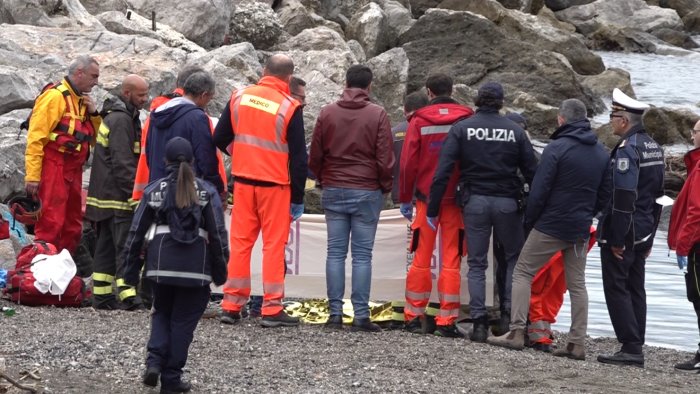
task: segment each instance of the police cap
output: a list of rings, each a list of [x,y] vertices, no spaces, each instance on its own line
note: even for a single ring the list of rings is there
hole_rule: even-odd
[[[645,110],[649,108],[649,105],[641,102],[628,96],[619,89],[615,88],[612,95],[612,111],[621,111],[633,113],[638,114],[643,114]]]

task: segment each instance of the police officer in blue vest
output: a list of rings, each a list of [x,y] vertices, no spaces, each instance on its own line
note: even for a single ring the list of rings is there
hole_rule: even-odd
[[[195,329],[208,304],[210,293],[210,282],[221,285],[226,281],[229,251],[221,201],[217,189],[211,183],[195,177],[192,167],[193,153],[190,143],[184,138],[174,137],[165,146],[167,176],[149,184],[136,211],[125,246],[125,280],[127,284],[138,284],[142,263],[139,257],[144,241],[147,240],[145,277],[152,282],[153,296],[153,306],[150,338],[147,345],[148,352],[143,383],[154,388],[160,376],[161,393],[175,393],[191,391],[191,384],[182,379],[182,370],[186,362]]]
[[[628,96],[616,88],[613,92],[610,120],[613,133],[621,138],[611,153],[611,169],[613,189],[612,199],[599,222],[598,229],[598,238],[601,249],[602,279],[607,307],[617,339],[622,345],[621,350],[611,355],[598,355],[598,361],[603,363],[644,367],[644,358],[642,348],[645,339],[646,317],[646,297],[644,285],[645,261],[650,252],[661,213],[661,207],[655,200],[663,194],[664,170],[664,150],[646,133],[642,120],[644,112],[649,106]]]

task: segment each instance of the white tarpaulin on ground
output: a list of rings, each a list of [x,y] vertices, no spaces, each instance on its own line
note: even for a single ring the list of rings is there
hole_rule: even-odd
[[[326,298],[325,266],[327,242],[326,224],[324,215],[304,214],[299,220],[291,225],[289,241],[286,247],[285,254],[287,273],[285,284],[285,293],[286,297],[305,298]],[[387,301],[394,300],[405,300],[405,279],[411,255],[406,252],[410,233],[407,221],[397,209],[381,211],[373,252],[372,273],[372,282],[370,299]],[[259,237],[253,250],[251,264],[252,294],[262,295],[262,238]],[[437,247],[432,260],[433,284],[432,300],[437,302],[437,278],[441,265],[441,256]],[[487,273],[486,303],[491,306],[494,302],[493,265],[490,263]],[[466,275],[467,263],[464,257],[462,265],[461,304],[467,304],[469,300]],[[351,291],[351,273],[352,267],[351,250],[346,261],[346,278],[345,297],[349,299]],[[230,210],[226,214],[227,229],[230,225]],[[436,245],[440,244],[439,236]]]

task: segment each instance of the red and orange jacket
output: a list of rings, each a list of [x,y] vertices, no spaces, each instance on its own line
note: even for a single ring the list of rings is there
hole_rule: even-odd
[[[471,108],[459,104],[449,97],[435,97],[429,105],[418,110],[412,116],[407,130],[400,161],[399,180],[399,200],[404,203],[411,202],[415,191],[415,195],[418,200],[427,202],[433,177],[436,170],[441,149],[451,127],[457,121],[469,117],[474,113]],[[443,198],[443,203],[454,203],[454,194],[459,175],[458,168],[456,164],[448,185],[447,192]]]
[[[696,148],[685,155],[684,159],[688,173],[687,179],[683,187],[677,197],[672,209],[667,241],[670,249],[675,250],[679,256],[688,256],[691,250],[695,244],[700,242],[700,148]]]

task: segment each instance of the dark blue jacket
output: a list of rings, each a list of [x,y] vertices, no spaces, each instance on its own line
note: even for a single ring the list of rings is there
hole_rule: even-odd
[[[434,217],[438,215],[440,202],[445,194],[454,163],[458,161],[460,173],[459,183],[467,188],[471,194],[519,198],[523,185],[517,170],[520,170],[526,182],[530,184],[538,164],[534,150],[524,130],[517,124],[505,117],[500,115],[495,108],[479,107],[474,115],[453,125],[441,149],[440,157],[431,188],[427,216]]]
[[[173,206],[167,196],[175,191],[177,171],[172,171],[169,176],[150,183],[146,188],[134,216],[124,248],[125,273],[124,278],[127,284],[134,285],[138,284],[143,263],[140,257],[142,248],[148,232],[153,232],[151,225],[155,224],[159,230],[147,243],[145,276],[157,283],[188,287],[206,286],[213,282],[217,285],[222,285],[227,279],[227,265],[229,254],[227,233],[224,222],[222,205],[216,189],[209,183],[200,179],[195,180],[200,202],[192,207],[170,212],[167,206]]]
[[[183,97],[178,97],[167,102],[151,114],[150,123],[146,143],[146,157],[150,173],[149,178],[149,183],[157,179],[164,178],[167,174],[165,160],[165,145],[172,138],[178,136],[187,139],[192,146],[194,155],[194,164],[193,168],[197,177],[204,179],[214,185],[220,194],[225,188],[218,170],[218,160],[212,136],[211,125],[209,118],[202,108],[198,107]]]
[[[530,190],[525,217],[526,228],[533,227],[543,233],[560,240],[573,243],[588,238],[593,217],[604,208],[609,199],[611,187],[607,174],[609,167],[609,156],[607,150],[598,141],[587,119],[562,125],[551,136],[552,141],[545,147]]]
[[[663,149],[644,131],[642,124],[629,130],[620,140],[611,153],[610,170],[612,181],[612,199],[599,223],[598,230],[598,239],[600,244],[616,247],[633,246],[639,250],[646,250],[650,248],[659,222],[661,206],[654,201],[663,195],[664,175],[665,166]]]

